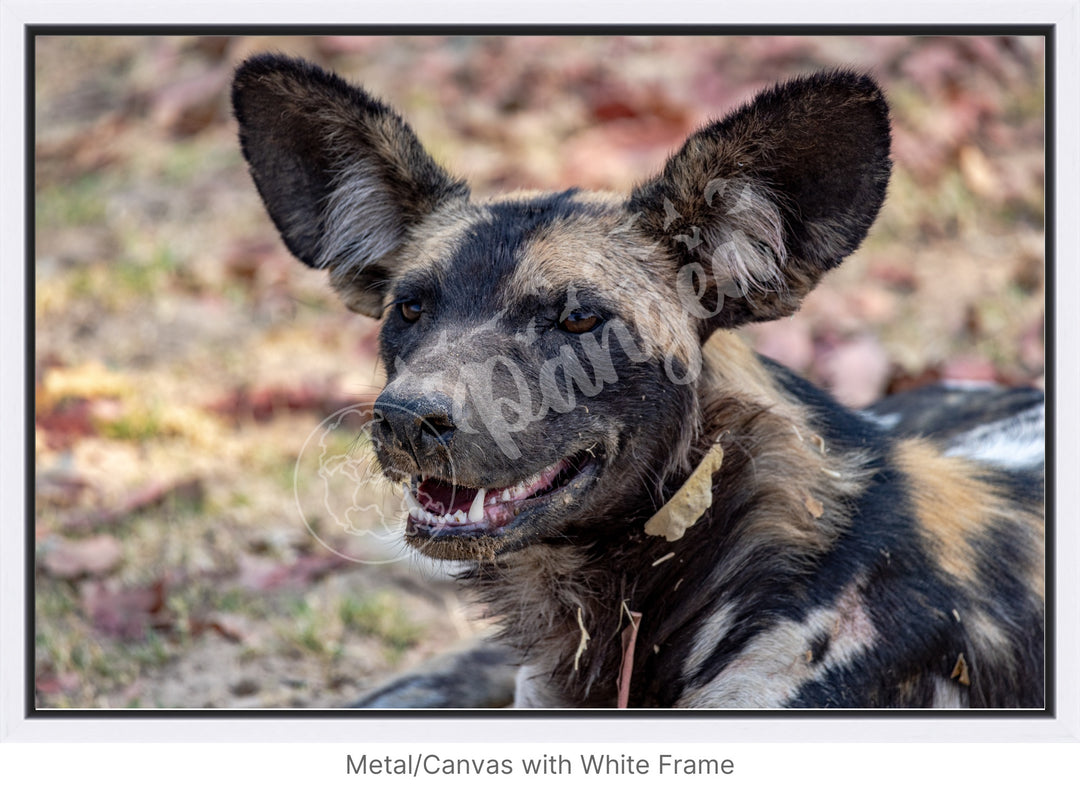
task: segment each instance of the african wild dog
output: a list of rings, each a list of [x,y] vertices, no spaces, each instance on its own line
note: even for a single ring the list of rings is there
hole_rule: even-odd
[[[871,78],[840,70],[783,83],[691,136],[655,176],[624,197],[591,192],[519,193],[474,203],[467,186],[439,168],[398,115],[366,93],[304,61],[257,55],[237,70],[233,98],[244,153],[263,201],[289,249],[307,265],[323,269],[350,309],[384,319],[379,341],[388,381],[375,407],[374,440],[384,473],[406,487],[408,543],[432,557],[470,562],[463,577],[502,620],[502,638],[520,658],[516,705],[587,707],[1006,707],[1043,705],[1043,404],[1039,391],[936,388],[855,412],[741,342],[732,328],[791,314],[821,277],[861,244],[882,203],[891,169],[888,109]],[[682,501],[682,522],[664,513]]]

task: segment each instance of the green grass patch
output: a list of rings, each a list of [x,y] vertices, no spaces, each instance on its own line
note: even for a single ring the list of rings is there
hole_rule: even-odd
[[[108,195],[107,187],[103,178],[97,174],[88,174],[68,182],[49,185],[35,191],[35,222],[37,230],[46,232],[52,229],[75,226],[93,225],[103,223],[106,218],[106,211],[104,197]]]
[[[339,616],[345,628],[364,635],[376,637],[390,647],[393,652],[400,653],[416,644],[421,638],[422,628],[409,620],[403,609],[392,594],[382,592],[358,598],[351,596],[343,598],[339,606]]]
[[[148,441],[162,436],[164,432],[162,426],[159,413],[153,409],[137,408],[117,418],[98,423],[98,430],[105,437],[118,440],[137,441]]]

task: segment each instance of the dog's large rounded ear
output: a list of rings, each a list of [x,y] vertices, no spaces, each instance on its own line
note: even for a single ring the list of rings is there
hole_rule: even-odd
[[[258,55],[243,63],[236,72],[232,93],[233,108],[239,123],[241,147],[263,202],[289,250],[308,266],[330,270],[331,283],[353,310],[376,317],[382,314],[385,285],[394,268],[393,257],[410,227],[451,199],[468,197],[468,188],[445,173],[425,151],[408,125],[392,110],[359,89],[307,62],[275,55]]]
[[[627,205],[638,226],[676,260],[679,295],[700,322],[703,336],[714,329],[781,317],[793,312],[826,271],[834,267],[862,242],[883,201],[891,169],[888,109],[879,87],[865,75],[842,71],[821,73],[769,89],[738,110],[692,135],[655,178],[635,189]]]

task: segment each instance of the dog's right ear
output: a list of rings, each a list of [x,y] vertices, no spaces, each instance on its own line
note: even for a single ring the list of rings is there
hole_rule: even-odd
[[[713,329],[775,319],[794,313],[807,293],[862,242],[883,203],[891,169],[889,110],[880,87],[867,75],[843,70],[813,74],[768,89],[738,110],[692,134],[656,177],[635,189],[627,206],[639,227],[654,240],[662,243],[680,266],[680,295],[699,320],[699,332],[706,337]]]
[[[385,286],[393,268],[393,256],[410,228],[450,199],[468,197],[468,186],[445,173],[424,149],[411,129],[396,113],[361,90],[307,62],[276,55],[259,55],[248,60],[237,69],[232,90],[233,108],[239,123],[241,147],[263,202],[289,250],[308,266],[329,270],[331,283],[351,309],[376,318],[381,315],[385,299]]]

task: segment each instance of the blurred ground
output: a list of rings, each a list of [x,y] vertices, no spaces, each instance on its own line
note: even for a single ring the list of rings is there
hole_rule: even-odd
[[[402,111],[437,158],[483,193],[519,187],[626,189],[654,171],[692,129],[780,78],[822,67],[852,66],[876,73],[893,107],[896,167],[886,207],[863,247],[813,293],[796,317],[746,330],[757,347],[859,406],[891,391],[945,377],[1041,385],[1043,372],[1043,47],[1040,38],[649,37],[629,38],[39,37],[36,42],[36,527],[36,697],[41,707],[272,707],[344,705],[383,677],[471,635],[479,623],[442,574],[421,569],[386,535],[359,533],[393,509],[394,497],[374,491],[364,518],[346,517],[326,490],[336,477],[369,484],[366,475],[317,468],[362,448],[348,415],[337,428],[318,425],[339,409],[371,399],[379,387],[372,321],[342,311],[319,275],[295,263],[280,244],[241,161],[227,99],[232,68],[246,55],[267,49],[308,56],[359,81]]]

